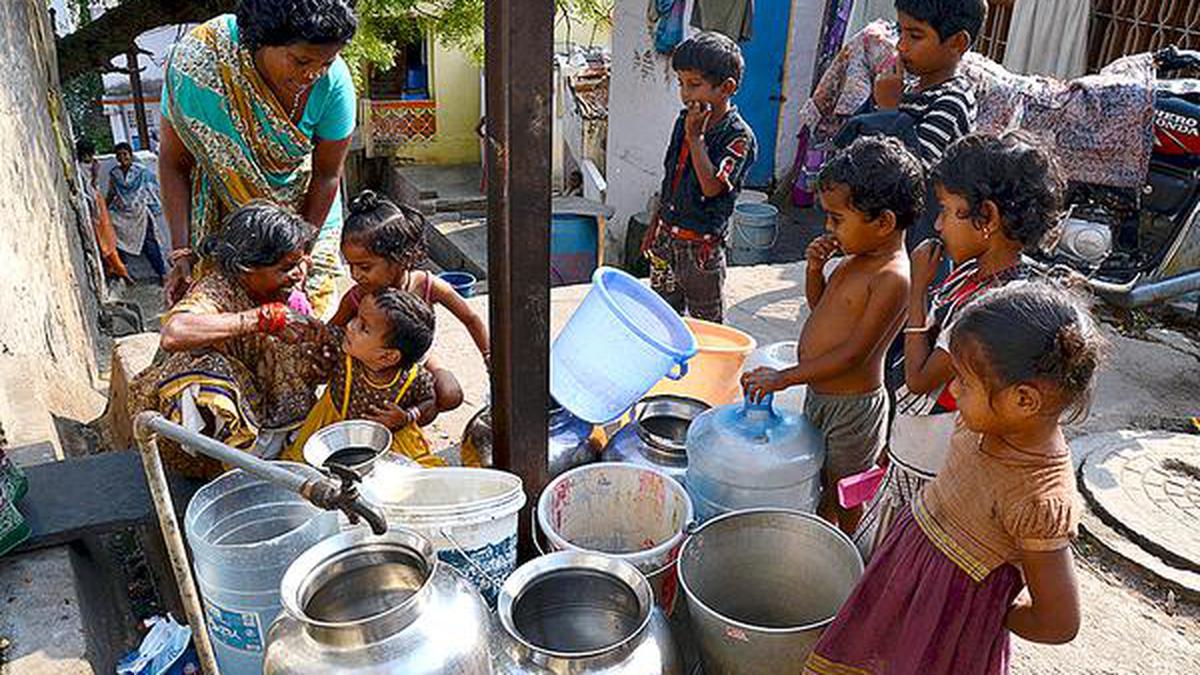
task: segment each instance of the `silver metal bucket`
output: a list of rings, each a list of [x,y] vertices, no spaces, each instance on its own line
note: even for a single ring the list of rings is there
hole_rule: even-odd
[[[679,579],[687,604],[692,632],[700,649],[705,675],[729,675],[801,672],[807,655],[857,583],[864,570],[861,555],[848,537],[815,515],[783,509],[754,509],[731,512],[710,520],[691,534],[684,544],[678,561]]]
[[[581,672],[596,675],[681,675],[683,667],[665,617],[654,604],[650,586],[633,565],[617,559],[591,553],[564,551],[543,556],[521,566],[505,583],[499,599],[492,648],[496,672],[505,675],[574,675]]]

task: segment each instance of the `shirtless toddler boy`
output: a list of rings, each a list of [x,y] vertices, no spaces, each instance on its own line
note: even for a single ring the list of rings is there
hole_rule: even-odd
[[[809,385],[804,414],[823,432],[827,449],[819,514],[852,534],[861,516],[861,508],[842,510],[836,499],[837,480],[869,469],[887,442],[888,398],[883,386],[883,360],[888,347],[902,326],[909,289],[909,262],[904,243],[904,229],[913,223],[923,208],[925,190],[922,164],[897,139],[878,137],[860,138],[828,161],[819,176],[820,201],[826,214],[826,235],[815,240],[807,250],[806,296],[811,313],[800,334],[797,365],[781,371],[763,367],[743,376],[742,383],[751,401],[795,385]],[[825,266],[838,252],[846,256],[826,279]]]

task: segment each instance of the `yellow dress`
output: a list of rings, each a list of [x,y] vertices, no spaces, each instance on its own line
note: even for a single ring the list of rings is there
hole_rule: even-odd
[[[371,405],[376,405],[384,401],[400,405],[406,397],[415,398],[421,388],[431,394],[431,384],[424,380],[428,377],[421,364],[416,364],[407,371],[399,370],[390,382],[383,384],[374,383],[364,374],[355,380],[353,369],[354,359],[346,355],[343,367],[335,370],[326,391],[308,415],[292,445],[283,454],[283,459],[303,462],[303,448],[307,440],[318,431],[332,424],[349,419],[362,419]],[[447,465],[443,459],[432,454],[430,447],[421,430],[415,423],[392,432],[392,451],[411,459],[425,467],[437,467]],[[341,390],[340,406],[334,399],[333,392]]]

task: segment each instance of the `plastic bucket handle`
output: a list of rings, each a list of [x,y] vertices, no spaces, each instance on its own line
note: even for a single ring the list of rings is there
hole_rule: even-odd
[[[667,373],[666,377],[672,380],[677,381],[683,379],[688,373],[689,368],[687,361],[680,361]]]

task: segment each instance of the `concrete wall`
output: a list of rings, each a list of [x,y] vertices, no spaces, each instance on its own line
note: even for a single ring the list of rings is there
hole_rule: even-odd
[[[430,62],[433,98],[436,102],[437,134],[433,141],[407,145],[397,150],[397,157],[425,164],[478,164],[480,160],[480,145],[475,130],[480,118],[480,68],[463,52],[446,46],[437,41],[433,47]]]
[[[677,90],[676,77],[670,66],[670,56],[655,52],[650,29],[647,24],[645,3],[624,1],[615,4],[612,43],[612,74],[610,87],[607,162],[607,204],[615,208],[615,214],[607,229],[606,258],[617,260],[621,258],[628,219],[645,208],[662,181],[663,159],[675,119],[682,106]],[[690,17],[691,5],[689,1],[686,15]]]
[[[22,408],[38,398],[52,410],[79,414],[78,419],[91,419],[79,413],[80,392],[90,389],[96,366],[96,294],[84,252],[80,217],[73,198],[74,166],[68,119],[60,104],[52,36],[44,0],[8,0],[0,4],[0,292],[0,414],[15,446],[21,443]]]

